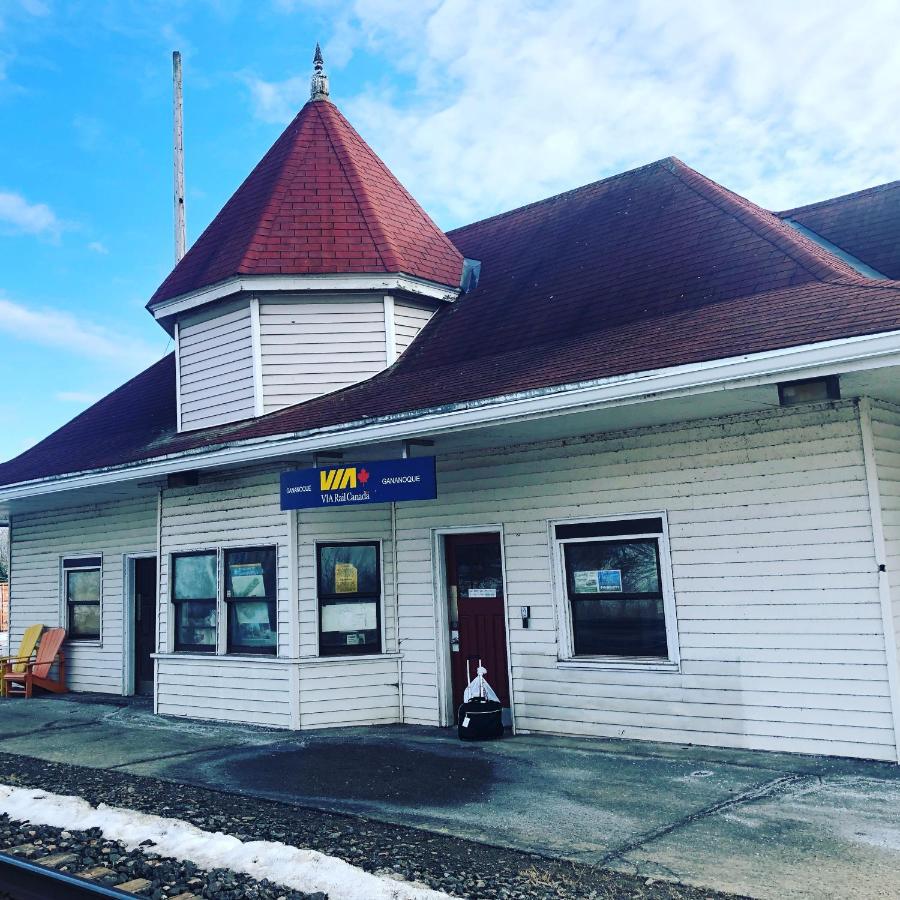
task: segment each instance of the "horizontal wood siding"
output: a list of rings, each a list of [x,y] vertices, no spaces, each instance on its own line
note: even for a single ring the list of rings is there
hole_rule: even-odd
[[[65,626],[65,608],[61,592],[61,557],[75,555],[102,555],[101,642],[66,642],[66,652],[69,688],[76,691],[94,691],[120,694],[124,692],[124,653],[125,553],[156,554],[157,495],[154,491],[145,498],[37,513],[19,513],[14,516],[11,546],[11,647],[17,647],[25,627],[40,622],[49,627]]]
[[[508,619],[517,723],[522,730],[645,739],[889,759],[894,753],[885,656],[859,424],[853,403],[836,403],[601,436],[439,458],[437,502],[398,504],[400,623],[406,721],[436,724],[438,717],[433,583],[432,528],[503,524],[509,609],[531,606],[530,629],[523,629],[517,614]],[[682,666],[678,672],[571,668],[559,663],[548,520],[632,514],[666,509],[668,515]]]
[[[421,330],[434,314],[434,309],[415,305],[395,299],[394,315],[397,355],[402,354]]]
[[[297,517],[299,574],[298,578],[301,658],[317,657],[318,651],[318,606],[316,576],[316,541],[381,541],[382,553],[381,561],[383,590],[382,629],[385,653],[397,651],[396,616],[390,506],[380,504],[355,509],[337,508],[299,511]],[[301,664],[300,714],[302,727],[328,727],[353,724],[373,724],[398,721],[399,714],[398,663],[396,659],[359,660],[334,658],[324,662]]]
[[[313,728],[396,723],[399,719],[399,695],[398,660],[394,658],[372,659],[356,659],[349,658],[300,663],[300,721],[302,729]]]
[[[238,473],[204,473],[199,486],[164,490],[162,510],[162,556],[160,564],[160,594],[161,598],[159,647],[172,648],[169,619],[171,612],[169,574],[171,554],[184,551],[236,547],[276,546],[278,551],[278,643],[280,656],[290,656],[289,542],[287,514],[280,509],[278,469],[267,467]],[[201,662],[211,688],[184,693],[189,674],[178,675],[179,666],[184,665],[186,673],[193,672],[199,664],[189,656],[171,656],[161,668],[158,689],[159,710],[182,715],[252,721],[255,714],[258,724],[276,724],[281,715],[267,709],[269,702],[289,704],[290,694],[286,665],[265,657],[227,657],[222,646],[220,655],[211,655]],[[248,683],[241,675],[246,669],[268,673],[274,666],[279,674],[269,687],[255,686],[265,692],[248,704]],[[185,707],[194,696],[196,709],[190,711]],[[239,713],[235,716],[226,715],[227,710]]]
[[[201,658],[194,657],[163,657],[157,660],[158,710],[160,714],[282,728],[291,728],[290,705],[290,663],[273,659]]]
[[[321,297],[315,300],[265,301],[260,302],[260,329],[264,412],[269,412],[343,388],[370,377],[386,367],[387,358],[383,300]]]
[[[249,303],[218,308],[215,313],[205,312],[186,317],[179,322],[179,363],[182,430],[190,430],[245,419],[254,416],[255,406],[251,321]]]
[[[881,504],[888,573],[893,612],[894,638],[900,648],[900,407],[882,403],[874,403],[872,410],[872,429]]]

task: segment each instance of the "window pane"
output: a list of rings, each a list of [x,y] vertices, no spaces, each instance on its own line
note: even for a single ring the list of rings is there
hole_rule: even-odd
[[[377,653],[381,651],[378,623],[378,598],[369,599],[346,602],[332,602],[323,603],[320,610],[320,626],[321,636],[320,651],[323,655],[357,653]]]
[[[68,628],[70,637],[79,638],[100,638],[100,603],[86,603],[84,604],[73,604],[69,606],[69,619]]]
[[[270,601],[238,600],[229,603],[229,649],[236,651],[276,653],[277,645],[277,631],[276,604]]]
[[[606,655],[667,658],[668,653],[666,635],[664,605],[660,582],[658,544],[654,538],[630,541],[602,541],[566,544],[564,548],[567,587],[571,604],[575,655]]]
[[[70,571],[66,573],[67,591],[67,601],[88,602],[100,603],[100,571],[96,569],[84,571]]]
[[[230,598],[272,598],[276,597],[276,552],[274,547],[242,550],[230,550],[225,552],[226,596]]]
[[[217,597],[216,553],[211,553],[174,557],[174,584],[173,599],[178,600],[213,599]]]
[[[319,545],[319,595],[324,596],[334,596],[360,594],[369,594],[380,595],[380,588],[378,568],[378,549],[376,545],[359,544],[345,546]]]
[[[463,598],[476,597],[503,597],[502,565],[499,544],[497,540],[482,543],[457,543],[454,548],[459,596]]]
[[[639,594],[644,593],[659,594],[658,546],[655,538],[635,541],[603,541],[565,544],[565,554],[568,586],[570,594]]]
[[[174,604],[176,615],[176,649],[189,648],[211,651],[215,649],[216,639],[216,606],[215,601],[187,601]]]
[[[663,599],[647,598],[642,599],[604,597],[593,600],[580,598],[572,601],[572,611],[575,655],[609,655],[635,657],[667,657],[667,647]]]

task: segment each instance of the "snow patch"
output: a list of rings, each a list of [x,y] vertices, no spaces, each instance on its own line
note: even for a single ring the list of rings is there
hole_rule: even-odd
[[[189,860],[203,869],[224,868],[309,893],[326,892],[331,900],[447,900],[450,895],[394,879],[370,874],[339,859],[308,849],[302,849],[272,841],[244,841],[221,832],[208,832],[183,821],[100,804],[95,808],[79,797],[58,795],[44,790],[21,788],[0,784],[0,813],[5,813],[12,819],[72,830],[100,829],[105,838],[122,842],[131,850],[147,840],[154,842],[152,852],[182,860]]]

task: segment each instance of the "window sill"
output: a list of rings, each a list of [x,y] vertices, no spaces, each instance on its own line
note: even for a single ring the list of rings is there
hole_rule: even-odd
[[[87,638],[67,637],[65,643],[71,646],[79,646],[81,647],[86,646],[100,648],[103,646],[102,640],[98,638]]]
[[[561,669],[611,671],[645,671],[671,673],[680,673],[680,664],[677,662],[652,658],[635,658],[583,657],[556,661],[556,668]]]
[[[400,658],[402,654],[397,652],[362,655],[339,655],[308,657],[304,657],[300,659],[301,665],[316,665],[334,663],[348,663],[372,661],[387,660],[395,660]]]
[[[211,652],[185,651],[173,651],[171,652],[150,654],[153,659],[172,660],[197,660],[221,662],[235,661],[288,662],[293,661],[289,658],[281,657],[271,654],[218,654]]]

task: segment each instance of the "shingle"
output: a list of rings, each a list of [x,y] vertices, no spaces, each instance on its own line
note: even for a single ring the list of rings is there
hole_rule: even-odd
[[[325,101],[308,102],[151,298],[149,305],[189,293],[237,275],[267,274],[274,271],[297,275],[354,272],[408,274],[458,288],[463,262],[457,250],[372,151],[332,103]],[[345,241],[336,239],[331,223],[341,222],[344,233],[356,237],[365,256],[347,254]],[[310,254],[305,247],[327,251],[323,254]]]
[[[770,213],[701,176],[677,160],[667,159],[450,232],[449,237],[464,256],[483,262],[478,287],[441,309],[393,367],[360,384],[256,419],[180,435],[175,432],[175,365],[170,355],[15,460],[0,466],[0,485],[124,463],[247,439],[286,434],[467,403],[504,395],[900,328],[900,282],[866,279]]]
[[[861,191],[778,213],[781,218],[794,220],[893,280],[900,279],[900,181],[894,181]]]

